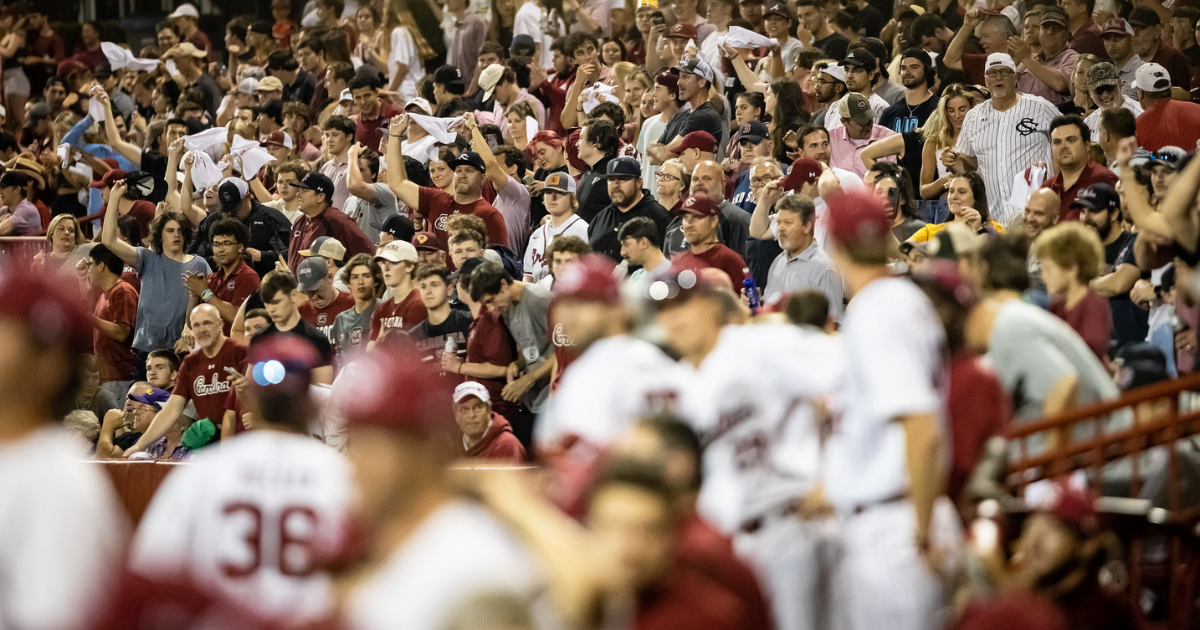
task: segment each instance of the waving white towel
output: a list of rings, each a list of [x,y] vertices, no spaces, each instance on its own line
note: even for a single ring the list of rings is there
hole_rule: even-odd
[[[223,170],[226,166],[225,162],[214,163],[212,157],[202,150],[191,151],[193,158],[191,170],[192,181],[197,190],[217,185],[224,177]]]
[[[423,129],[432,136],[441,144],[450,144],[455,142],[457,134],[449,130],[462,122],[462,117],[448,118],[441,118],[411,113],[406,114]]]
[[[598,106],[603,102],[619,103],[619,100],[613,93],[615,86],[608,85],[603,83],[596,83],[582,92],[586,97],[583,105],[584,113],[589,114]]]
[[[750,30],[736,26],[730,26],[727,34],[724,40],[725,44],[737,48],[745,49],[752,48],[767,47],[777,44],[777,40],[772,39]]]
[[[202,151],[218,144],[226,142],[228,131],[225,127],[215,127],[192,135],[185,136],[184,141],[184,145],[188,150],[195,151]]]
[[[127,68],[140,71],[151,72],[157,69],[159,61],[152,59],[135,57],[132,52],[116,44],[109,42],[102,42],[101,46],[112,70]]]
[[[253,178],[265,164],[275,160],[258,142],[248,140],[240,136],[234,136],[230,152],[231,156],[240,158],[241,173],[247,178]]]

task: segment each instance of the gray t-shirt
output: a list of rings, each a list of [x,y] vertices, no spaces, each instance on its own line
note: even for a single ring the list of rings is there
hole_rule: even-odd
[[[189,295],[182,278],[185,272],[207,275],[213,272],[205,259],[199,256],[190,256],[191,260],[181,264],[163,255],[142,247],[137,247],[138,259],[136,267],[141,281],[141,288],[136,317],[136,326],[132,346],[136,350],[144,352],[171,347],[180,336],[185,325]]]
[[[365,349],[370,333],[372,316],[378,302],[376,301],[359,314],[354,306],[340,313],[335,318],[331,331],[336,352],[335,359],[339,365],[344,364],[347,354],[357,349]]]
[[[391,216],[399,214],[399,210],[396,196],[385,183],[373,183],[369,185],[379,203],[373,204],[355,196],[348,197],[343,212],[357,223],[362,231],[373,244],[378,242],[380,231],[371,225],[382,225],[385,220]]]
[[[524,358],[527,370],[534,369],[553,356],[553,350],[549,333],[549,311],[552,295],[550,290],[533,283],[524,283],[524,293],[520,302],[513,304],[504,316],[504,320],[514,340],[519,354]],[[531,387],[523,397],[523,401],[531,411],[539,411],[548,394],[548,378]]]

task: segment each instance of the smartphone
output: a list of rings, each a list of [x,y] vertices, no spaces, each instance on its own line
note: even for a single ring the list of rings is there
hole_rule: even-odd
[[[889,208],[897,211],[900,199],[900,192],[899,188],[892,188],[887,191],[887,200]]]
[[[664,25],[666,20],[662,11],[654,11],[651,15],[652,23],[656,25]]]

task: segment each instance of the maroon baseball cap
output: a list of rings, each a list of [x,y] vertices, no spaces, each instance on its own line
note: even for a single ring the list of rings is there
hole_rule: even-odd
[[[719,203],[707,194],[702,192],[695,192],[681,204],[679,212],[683,214],[689,214],[695,216],[719,216],[720,212],[719,207]]]
[[[669,68],[663,70],[656,75],[655,82],[659,85],[666,87],[671,91],[678,93],[678,85],[680,74],[678,68]]]
[[[811,158],[804,157],[796,159],[782,183],[782,187],[784,191],[798,191],[804,186],[818,179],[823,171],[823,166],[816,160]]]
[[[692,24],[682,22],[678,22],[670,28],[666,36],[669,38],[678,38],[694,40],[698,38],[697,28]]]
[[[114,168],[105,173],[100,180],[91,182],[88,187],[95,188],[111,187],[116,181],[125,177],[127,172],[119,168]]]
[[[439,244],[436,235],[431,232],[424,231],[414,234],[411,243],[418,251],[443,251]]]
[[[451,402],[455,386],[430,366],[424,363],[412,344],[403,336],[389,335],[382,346],[355,362],[355,374],[346,392],[343,407],[346,419],[351,425],[376,427],[402,433],[428,436],[450,431],[455,425]]]
[[[1134,36],[1133,28],[1124,19],[1118,18],[1113,18],[1104,23],[1101,35],[1102,38],[1109,35],[1130,36]]]
[[[840,244],[861,244],[881,241],[890,235],[891,221],[881,201],[864,191],[849,191],[835,196],[831,199],[827,199],[827,233]]]
[[[569,265],[559,273],[555,280],[553,289],[555,300],[566,299],[616,304],[620,301],[619,285],[614,275],[615,264],[608,257],[598,254],[589,254],[582,257],[574,264]]]
[[[716,144],[716,140],[710,133],[703,131],[693,131],[684,136],[678,150],[681,152],[687,149],[695,148],[703,152],[715,153]]]
[[[63,287],[74,286],[73,282],[56,274],[36,274],[13,267],[0,276],[0,316],[13,320],[20,324],[42,345],[62,348],[72,353],[81,354],[91,352],[93,331],[89,316],[80,305],[78,296],[73,296]]]
[[[282,130],[276,130],[266,135],[260,143],[264,146],[277,146],[291,149],[294,147],[290,137]]]
[[[1098,520],[1094,504],[1094,499],[1084,491],[1058,483],[1053,500],[1045,511],[1067,526],[1075,528],[1078,532],[1093,533],[1098,527]]]

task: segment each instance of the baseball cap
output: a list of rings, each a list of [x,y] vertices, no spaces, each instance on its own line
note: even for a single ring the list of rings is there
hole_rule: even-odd
[[[268,20],[256,20],[249,25],[247,29],[249,33],[253,33],[265,35],[273,35],[273,23]]]
[[[743,125],[739,130],[738,142],[749,142],[756,145],[759,144],[769,136],[769,131],[766,125],[756,120],[752,120]]]
[[[891,237],[891,221],[880,200],[864,191],[848,191],[827,200],[826,216],[828,225],[827,234],[837,242],[851,245],[882,242]]]
[[[563,193],[569,193],[573,194],[577,192],[577,183],[568,173],[562,172],[556,172],[550,174],[545,181],[542,191],[553,191]]]
[[[207,52],[197,47],[190,42],[184,42],[176,45],[166,52],[166,56],[170,58],[189,57],[198,58],[207,57]]]
[[[712,83],[714,76],[712,68],[704,61],[698,58],[693,58],[684,63],[679,66],[680,73],[688,73],[698,75]]]
[[[247,77],[239,83],[237,92],[241,94],[252,95],[256,94],[259,83],[258,79],[251,77]]]
[[[101,81],[105,80],[111,77],[113,73],[110,62],[104,61],[95,66],[92,71],[93,77]]]
[[[277,124],[282,124],[283,120],[283,104],[281,99],[271,99],[260,106],[252,109],[256,115],[266,115],[275,120]]]
[[[1140,6],[1132,9],[1129,14],[1126,21],[1131,26],[1137,28],[1144,28],[1144,27],[1161,25],[1161,19],[1157,12],[1146,6]]]
[[[0,175],[0,188],[13,187],[24,187],[29,181],[25,175],[11,171],[9,171]]]
[[[413,235],[411,243],[417,251],[443,251],[434,233],[427,231],[423,231]]]
[[[47,102],[38,102],[31,106],[29,112],[29,120],[34,121],[51,116],[52,109]]]
[[[818,179],[823,171],[823,167],[817,160],[805,157],[801,157],[794,161],[781,186],[786,191],[798,191],[805,185]]]
[[[443,65],[435,70],[433,74],[433,83],[446,85],[455,84],[463,84],[463,80],[461,70],[452,65]]]
[[[282,130],[275,130],[265,136],[261,143],[264,146],[277,146],[290,149],[294,148],[293,142],[288,134]]]
[[[307,190],[312,190],[325,195],[326,203],[331,205],[335,189],[333,182],[326,175],[316,172],[306,174],[302,179],[291,185],[294,187]]]
[[[323,258],[316,256],[311,256],[303,260],[297,268],[296,277],[299,291],[304,292],[315,291],[328,274],[328,268]]]
[[[199,17],[199,13],[196,7],[191,3],[183,3],[173,12],[167,16],[170,19],[182,17],[188,17],[197,18]]]
[[[474,381],[466,381],[457,385],[453,393],[453,402],[458,403],[467,398],[473,396],[486,403],[491,403],[489,392],[486,387],[479,383]]]
[[[1043,10],[1039,19],[1039,24],[1043,26],[1049,24],[1055,24],[1065,28],[1069,28],[1069,21],[1068,17],[1063,9],[1057,6],[1049,6]]]
[[[128,399],[144,404],[149,405],[161,410],[172,394],[164,389],[150,387],[136,393],[128,394]]]
[[[393,335],[388,338],[399,338],[399,343],[387,343],[382,351],[370,352],[355,362],[354,378],[349,380],[343,410],[346,420],[353,426],[371,426],[404,434],[435,437],[440,440],[455,426],[452,406],[445,403],[454,398],[454,387],[431,366],[426,364],[409,344],[400,336]]]
[[[765,5],[763,11],[763,16],[776,15],[783,17],[787,19],[791,19],[791,14],[787,4],[784,2],[775,1]]]
[[[988,55],[985,67],[985,73],[995,68],[1006,68],[1015,72],[1016,66],[1011,56],[1006,53],[993,53]]]
[[[219,203],[220,211],[224,213],[233,213],[245,198],[249,191],[249,187],[244,179],[233,177],[228,177],[221,181],[218,187],[217,194]]]
[[[1112,210],[1120,208],[1120,197],[1113,187],[1104,183],[1098,183],[1086,187],[1078,191],[1075,200],[1069,205],[1073,207],[1077,206],[1095,210]]]
[[[343,89],[339,96],[339,103],[344,102],[353,102],[353,96],[350,90],[348,89]]]
[[[839,82],[845,83],[846,75],[845,70],[841,65],[834,63],[828,63],[820,71],[820,72],[827,74]]]
[[[111,187],[117,180],[122,179],[126,176],[126,171],[118,168],[115,168],[108,171],[97,181],[92,182],[88,187],[97,188]]]
[[[655,81],[657,85],[662,85],[672,91],[678,92],[679,69],[675,68],[669,68],[663,70],[656,75]]]
[[[388,234],[400,241],[408,241],[413,238],[415,229],[411,219],[403,215],[394,215],[389,217],[381,224],[371,224],[372,228]]]
[[[1132,342],[1122,346],[1116,353],[1113,362],[1118,366],[1137,361],[1154,361],[1165,367],[1166,363],[1166,358],[1162,351],[1157,347],[1147,342]]]
[[[429,116],[433,115],[433,110],[428,100],[422,97],[415,97],[407,102],[404,107],[405,111],[410,111],[409,108],[415,107],[420,113]]]
[[[1172,378],[1163,363],[1155,360],[1139,359],[1138,360],[1128,361],[1122,364],[1117,373],[1115,381],[1120,390],[1125,391],[1151,385],[1168,380]]]
[[[74,354],[90,353],[92,349],[92,327],[89,314],[81,307],[78,295],[72,295],[64,288],[68,285],[52,274],[25,273],[12,268],[0,275],[0,317],[5,317],[20,324],[44,346],[62,348]]]
[[[406,241],[397,240],[388,243],[379,248],[374,257],[376,259],[380,259],[387,260],[394,263],[407,262],[418,263],[419,257],[415,248],[411,243]]]
[[[483,97],[484,102],[491,99],[494,90],[504,72],[504,66],[497,64],[491,64],[480,73],[478,85],[484,90]]]
[[[281,80],[273,76],[267,76],[257,81],[256,91],[261,92],[278,91],[282,91],[283,87]]]
[[[859,48],[849,52],[839,65],[844,67],[851,66],[855,66],[865,68],[869,70],[878,68],[878,63],[877,58],[871,53],[864,49]]]
[[[1124,19],[1118,18],[1113,18],[1104,23],[1101,34],[1102,38],[1110,35],[1123,36],[1134,36],[1133,28]]]
[[[698,37],[696,27],[692,24],[682,22],[678,22],[669,29],[666,37],[671,38],[677,38],[694,40]]]
[[[302,256],[309,257],[327,257],[341,262],[345,257],[346,249],[342,243],[337,238],[330,236],[320,236],[313,240],[308,249],[303,250],[298,253]]]
[[[1119,76],[1119,72],[1113,63],[1106,62],[1098,62],[1091,67],[1088,72],[1087,79],[1089,89],[1094,89],[1106,86],[1119,86],[1120,82]]]
[[[1143,65],[1136,70],[1134,84],[1137,88],[1145,92],[1157,92],[1168,91],[1172,88],[1170,76],[1167,72],[1164,67],[1159,64],[1151,62]]]
[[[482,173],[486,172],[486,166],[478,153],[466,151],[450,161],[448,165],[451,170],[455,170],[459,166],[468,166],[473,168]]]
[[[715,152],[716,146],[716,141],[711,134],[705,131],[693,131],[684,136],[678,148],[680,152],[693,148],[698,149],[702,152],[706,152],[710,153]]]
[[[641,166],[639,162],[633,158],[624,156],[609,160],[604,178],[609,179],[636,179],[642,176]]]
[[[510,46],[510,53],[515,56],[532,56],[536,51],[536,46],[533,38],[525,33],[512,38],[512,42]]]
[[[843,118],[847,118],[861,125],[865,125],[872,124],[875,118],[874,112],[871,108],[868,99],[860,93],[852,92],[843,97],[839,105],[839,116]]]
[[[696,216],[719,216],[720,212],[720,204],[704,192],[697,192],[691,194],[680,206],[680,213]]]
[[[615,304],[620,302],[620,286],[614,275],[615,265],[609,257],[599,254],[588,254],[581,257],[575,264],[569,265],[558,274],[553,285],[554,300],[567,299]]]
[[[258,340],[250,346],[247,359],[247,374],[255,386],[273,394],[299,396],[307,394],[312,381],[312,370],[321,362],[314,345],[298,335],[274,335],[264,339]]]

